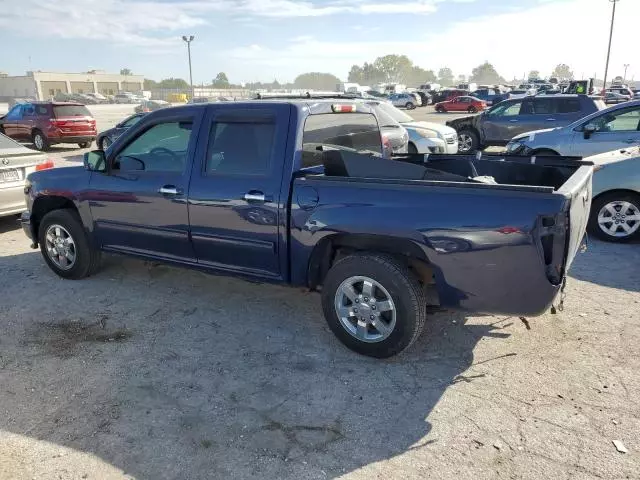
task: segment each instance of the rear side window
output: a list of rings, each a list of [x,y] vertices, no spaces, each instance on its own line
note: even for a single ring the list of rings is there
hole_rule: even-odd
[[[307,147],[315,148],[319,144],[350,148],[359,151],[382,153],[381,137],[378,124],[374,115],[361,113],[344,113],[340,114],[322,114],[310,115],[305,122],[303,137],[303,150]]]
[[[36,105],[36,111],[37,115],[49,115],[49,108],[45,105]]]
[[[536,97],[533,103],[533,114],[538,115],[547,115],[556,113],[556,108],[557,104],[554,98],[550,98]]]
[[[580,102],[578,98],[561,98],[557,100],[557,113],[563,114],[564,113],[573,113],[580,112],[581,108]]]
[[[245,114],[225,114],[217,118],[210,128],[205,173],[214,173],[234,175],[266,175],[270,171],[276,132],[276,121],[274,115],[266,113],[251,113]]]
[[[91,117],[91,114],[87,107],[83,105],[54,105],[54,114],[56,118],[64,117],[83,116],[87,116]]]

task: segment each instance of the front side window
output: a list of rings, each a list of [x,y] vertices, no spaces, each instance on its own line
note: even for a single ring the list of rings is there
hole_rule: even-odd
[[[594,123],[597,127],[597,131],[602,132],[615,132],[638,131],[640,130],[640,107],[634,107],[636,108],[620,110],[603,115],[592,121],[589,123]]]
[[[122,125],[124,127],[129,128],[136,124],[137,123],[142,119],[142,116],[138,115],[131,117],[123,122]]]
[[[185,166],[193,122],[189,121],[175,121],[157,124],[151,127],[126,146],[118,155],[114,164],[114,169],[159,172],[182,172]]]
[[[506,117],[519,115],[522,104],[522,100],[517,102],[508,103],[506,102],[502,102],[495,107],[492,108],[487,114],[491,116]]]
[[[8,113],[5,118],[7,120],[20,120],[22,117],[22,110],[23,106],[21,104],[13,107]]]
[[[217,120],[212,125],[210,130],[205,173],[212,173],[232,175],[266,175],[270,170],[276,130],[275,116],[270,115],[250,117],[228,115]]]

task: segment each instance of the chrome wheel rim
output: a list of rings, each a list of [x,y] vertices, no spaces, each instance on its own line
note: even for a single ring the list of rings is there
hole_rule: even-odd
[[[50,260],[59,268],[63,270],[70,270],[75,264],[77,255],[75,243],[69,232],[64,227],[54,224],[47,228],[45,235],[45,247]]]
[[[40,150],[43,148],[44,144],[42,136],[39,134],[37,134],[34,139],[34,141],[36,148]]]
[[[467,152],[471,150],[472,149],[473,141],[472,137],[468,134],[464,133],[458,135],[459,149],[459,151],[463,152]]]
[[[109,147],[111,143],[108,137],[104,137],[102,141],[103,150],[105,150]]]
[[[606,234],[613,237],[622,238],[627,237],[635,233],[640,227],[640,208],[632,203],[625,201],[613,201],[604,205],[598,213],[598,224],[600,229]]]
[[[343,328],[351,335],[360,341],[367,343],[375,343],[383,341],[390,336],[394,329],[396,324],[397,309],[389,292],[378,282],[366,276],[353,276],[344,280],[337,289],[334,302],[335,311]]]

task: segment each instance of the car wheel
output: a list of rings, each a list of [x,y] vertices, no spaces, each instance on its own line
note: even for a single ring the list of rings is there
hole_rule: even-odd
[[[408,110],[413,110],[411,109],[415,108],[413,103],[409,102],[408,102],[405,104],[405,108]]]
[[[92,142],[90,141],[88,142],[84,142],[78,143],[78,146],[81,148],[89,148],[91,146]]]
[[[640,238],[640,196],[624,192],[614,192],[602,195],[595,200],[592,205],[588,227],[588,231],[595,236],[603,240],[612,242],[623,243]]]
[[[106,136],[101,139],[99,147],[101,150],[106,151],[112,143],[112,141]]]
[[[325,318],[330,328],[343,344],[357,353],[378,358],[385,358],[398,354],[410,346],[419,336],[426,320],[426,298],[421,284],[405,265],[390,255],[358,253],[343,258],[336,262],[329,271],[322,288],[322,304]]]
[[[436,112],[440,113],[444,113],[445,112],[445,108],[441,106],[437,106],[439,107],[436,107]]]
[[[98,268],[100,259],[100,252],[92,247],[77,212],[69,209],[52,210],[44,216],[40,223],[38,231],[38,240],[43,257],[48,265],[58,276],[68,279],[79,279],[89,276]]]
[[[414,143],[409,143],[408,146],[408,153],[411,154],[418,154],[418,150]]]
[[[38,130],[36,130],[33,134],[33,143],[37,151],[44,151],[48,149],[49,148],[49,144],[47,139],[44,135],[43,133]]]
[[[470,113],[475,113],[477,112],[477,108],[473,106],[469,106],[471,107],[468,107],[467,112]]]
[[[458,153],[470,153],[478,150],[479,146],[479,142],[478,135],[474,132],[470,130],[461,130],[458,134]]]

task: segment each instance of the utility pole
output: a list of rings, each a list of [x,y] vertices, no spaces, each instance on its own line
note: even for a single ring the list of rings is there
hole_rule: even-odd
[[[626,83],[626,80],[627,70],[630,65],[631,64],[624,64],[624,70],[623,83]]]
[[[603,88],[606,90],[606,84],[608,72],[609,63],[611,47],[612,39],[614,24],[615,17],[616,5],[619,0],[608,0],[613,4],[611,21],[610,32],[606,63],[605,67],[604,82]]]
[[[187,43],[188,51],[189,74],[190,81],[191,95],[191,100],[193,100],[194,96],[194,91],[192,75],[192,64],[191,60],[190,43],[194,40],[194,36],[192,35],[188,36],[184,35],[186,36],[182,36],[182,40],[186,42]]]

